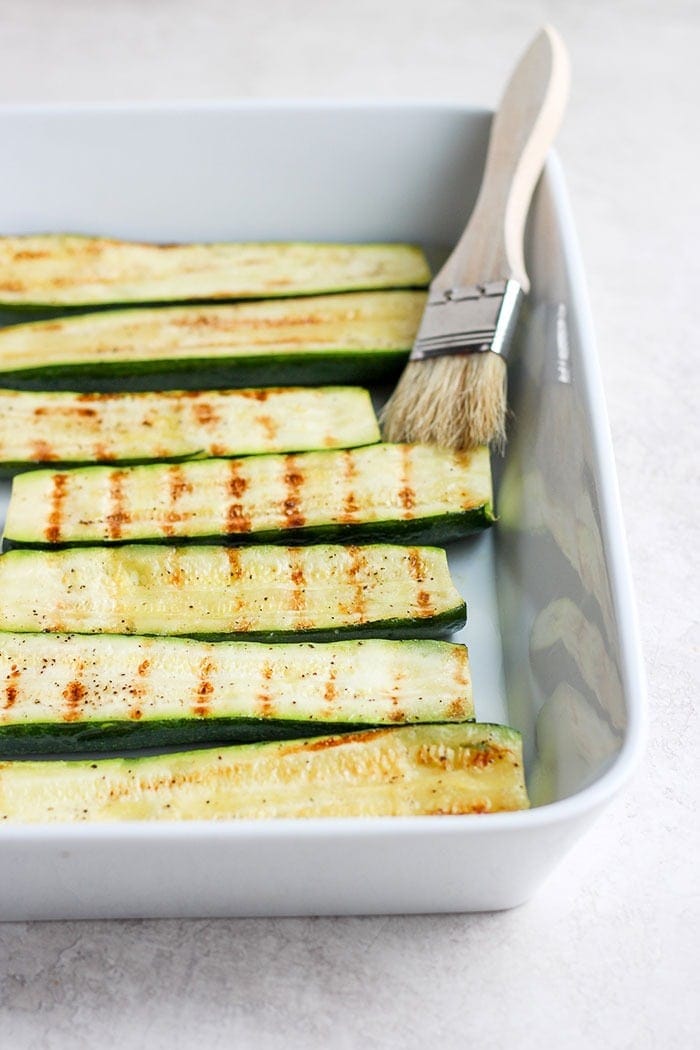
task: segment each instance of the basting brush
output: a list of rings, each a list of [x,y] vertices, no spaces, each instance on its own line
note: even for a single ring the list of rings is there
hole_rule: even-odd
[[[513,332],[520,302],[530,287],[523,256],[524,227],[532,194],[563,115],[569,86],[569,61],[562,39],[552,27],[540,31],[516,67],[492,123],[483,181],[470,220],[453,252],[431,283],[428,300],[409,362],[381,416],[385,440],[392,442],[420,442],[463,450],[490,443],[502,450],[505,443],[506,401],[506,367],[504,354]]]

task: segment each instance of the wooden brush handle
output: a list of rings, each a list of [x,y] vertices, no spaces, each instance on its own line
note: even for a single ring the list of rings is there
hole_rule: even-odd
[[[458,286],[514,278],[525,292],[530,288],[523,257],[524,227],[532,194],[544,164],[547,153],[561,122],[568,94],[569,80],[569,61],[563,41],[553,28],[545,27],[536,37],[514,71],[492,124],[484,174],[478,198],[466,229],[446,263],[433,280],[432,290],[441,291]]]

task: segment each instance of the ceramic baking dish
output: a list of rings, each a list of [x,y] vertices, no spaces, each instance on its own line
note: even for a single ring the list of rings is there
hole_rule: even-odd
[[[197,916],[457,911],[509,908],[526,900],[629,776],[642,747],[644,683],[612,453],[583,275],[560,166],[552,157],[537,192],[527,233],[527,262],[533,283],[510,363],[512,434],[505,460],[495,464],[499,525],[490,533],[451,548],[451,568],[469,604],[470,620],[463,636],[471,648],[477,718],[511,723],[524,734],[532,810],[481,816],[288,821],[4,827],[0,830],[1,919],[132,916]],[[33,107],[1,110],[0,232],[71,231],[166,241],[219,239],[406,240],[423,244],[437,256],[456,240],[473,203],[483,163],[490,114],[460,106],[413,104],[254,103],[78,108]]]

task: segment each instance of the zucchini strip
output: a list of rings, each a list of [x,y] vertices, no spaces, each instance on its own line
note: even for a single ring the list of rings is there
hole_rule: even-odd
[[[108,636],[6,634],[0,636],[0,678],[4,683],[4,703],[0,709],[0,752],[6,756],[77,751],[114,751],[125,748],[281,739],[391,724],[468,720],[474,717],[467,647],[444,642],[368,640],[322,644],[206,643],[187,639]]]
[[[380,434],[368,391],[351,387],[281,388],[205,392],[93,394],[41,393],[0,390],[0,472],[8,473],[41,465],[78,465],[102,461],[130,463],[160,459],[240,455],[358,446],[379,441]]]
[[[345,637],[403,637],[443,634],[464,626],[467,607],[451,581],[444,549],[378,545],[359,547],[324,545],[296,548],[262,546],[237,549],[218,547],[133,546],[99,547],[46,551],[15,551],[0,557],[0,631],[102,633],[184,636],[211,639],[239,637],[275,641],[307,637],[328,640]]]
[[[370,730],[353,734],[134,758],[112,758],[93,761],[28,761],[0,763],[0,821],[26,822],[233,819],[396,816],[478,814],[527,808],[520,735],[508,727],[465,723]]]
[[[490,524],[493,518],[489,454],[486,447],[462,454],[430,446],[380,444],[352,450],[195,461],[174,465],[155,464],[120,468],[95,467],[62,471],[33,471],[14,478],[4,537],[6,547],[141,542],[305,543],[336,539],[444,543]]]
[[[273,243],[154,244],[122,241],[100,237],[50,234],[0,237],[0,304],[15,306],[90,306],[114,304],[278,297],[345,290],[426,286],[431,273],[421,249],[404,244]]]
[[[83,315],[10,326],[0,330],[0,384],[41,390],[100,391],[296,385],[366,381],[391,374],[403,365],[414,340],[425,302],[424,292],[399,291],[362,293],[228,305],[103,311]]]

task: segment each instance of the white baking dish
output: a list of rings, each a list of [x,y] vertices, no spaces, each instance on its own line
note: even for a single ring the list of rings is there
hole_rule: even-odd
[[[583,275],[559,164],[552,158],[539,188],[529,226],[527,256],[533,286],[510,363],[513,434],[504,464],[496,464],[498,525],[492,533],[452,548],[450,563],[469,604],[470,621],[464,635],[471,648],[478,719],[510,722],[524,733],[533,808],[527,812],[470,817],[24,827],[0,827],[0,917],[6,919],[131,916],[190,916],[458,911],[508,908],[525,900],[629,776],[642,747],[644,684],[613,461]],[[489,115],[455,105],[253,103],[145,107],[1,109],[0,130],[6,156],[0,171],[0,232],[97,232],[153,240],[255,239],[408,240],[443,247],[454,243],[473,203],[483,162]]]

